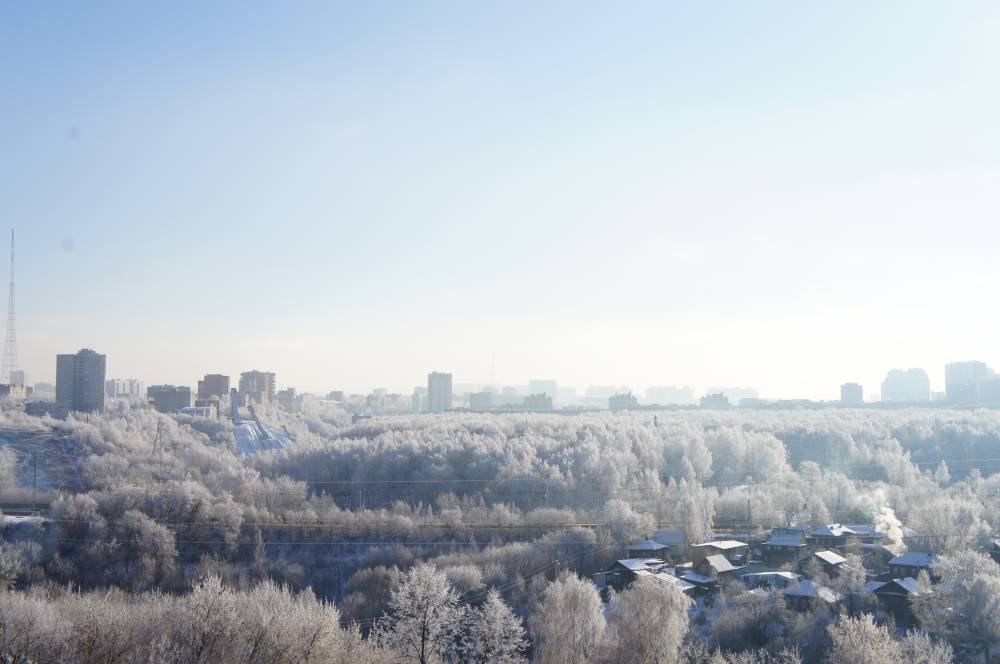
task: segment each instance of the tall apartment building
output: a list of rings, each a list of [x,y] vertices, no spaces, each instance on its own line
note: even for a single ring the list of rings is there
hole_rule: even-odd
[[[258,405],[272,402],[275,398],[275,373],[254,370],[241,373],[239,383],[239,395],[240,405]]]
[[[104,408],[106,369],[106,356],[89,349],[83,349],[75,354],[57,354],[56,381],[56,402],[61,411],[101,412]]]
[[[980,395],[981,388],[985,385],[994,381],[997,375],[985,362],[977,361],[953,362],[945,366],[945,387],[946,399],[953,404],[967,405],[976,404],[984,401]]]
[[[428,410],[431,412],[443,412],[452,408],[453,395],[452,390],[452,374],[446,373],[433,372],[428,375],[427,400]]]
[[[192,395],[191,388],[186,386],[160,385],[154,385],[147,388],[147,398],[152,401],[155,408],[158,412],[165,413],[175,413],[192,406]]]
[[[203,379],[198,381],[197,392],[197,400],[208,400],[214,397],[221,398],[229,394],[230,390],[230,377],[225,375],[217,374],[206,374]]]
[[[863,386],[857,383],[849,382],[841,385],[840,390],[840,400],[842,404],[849,405],[860,405],[864,403]]]
[[[922,368],[912,368],[907,370],[893,369],[888,372],[881,386],[881,401],[886,402],[925,402],[930,401],[930,385],[928,375]]]

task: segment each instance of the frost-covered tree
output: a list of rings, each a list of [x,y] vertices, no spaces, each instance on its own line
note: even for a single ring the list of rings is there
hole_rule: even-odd
[[[522,664],[526,662],[525,652],[528,644],[524,637],[524,628],[521,620],[506,604],[495,589],[490,589],[482,606],[469,612],[466,637],[465,654],[469,661],[484,664]]]
[[[946,556],[931,568],[941,581],[929,592],[915,596],[911,600],[914,611],[924,629],[931,633],[948,639],[954,644],[972,645],[988,658],[992,646],[1000,641],[1000,567],[987,556],[970,551]]]
[[[535,649],[535,661],[539,664],[585,664],[596,661],[604,638],[606,622],[602,612],[602,602],[593,584],[580,579],[573,574],[565,573],[545,589],[541,602],[531,619],[531,634]]]
[[[435,661],[455,649],[463,617],[463,609],[460,605],[458,594],[448,581],[446,576],[433,565],[420,564],[409,571],[398,588],[392,594],[389,605],[390,611],[381,628],[381,636],[387,645],[402,654],[407,660],[425,664]]]
[[[858,617],[842,616],[837,623],[827,627],[832,644],[827,660],[828,664],[902,664],[902,648],[885,627],[875,624],[870,613]]]
[[[609,622],[609,647],[615,661],[632,662],[639,664],[674,664],[678,661],[680,648],[688,628],[688,612],[691,602],[684,594],[671,585],[654,579],[642,579],[614,598]]]

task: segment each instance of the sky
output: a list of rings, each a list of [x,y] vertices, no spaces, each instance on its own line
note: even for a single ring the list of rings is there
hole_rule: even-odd
[[[532,378],[556,378],[563,386],[752,385],[765,397],[838,398],[841,382],[858,381],[872,394],[890,367],[924,367],[940,390],[945,362],[979,358],[1000,369],[1000,263],[994,260],[1000,241],[1000,9],[994,2],[873,2],[869,3],[310,2],[0,3],[0,228],[15,227],[19,364],[31,381],[53,381],[56,354],[89,346],[108,355],[108,376],[193,386],[204,373],[273,370],[280,386],[308,391],[390,389],[408,392],[432,370],[450,371],[460,383],[497,382],[522,385]]]

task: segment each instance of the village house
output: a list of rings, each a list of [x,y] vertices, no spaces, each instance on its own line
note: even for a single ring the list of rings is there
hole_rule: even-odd
[[[803,577],[798,573],[786,571],[774,571],[772,572],[759,572],[742,574],[740,578],[749,591],[758,588],[782,590],[801,581]]]
[[[670,553],[670,546],[650,539],[630,544],[626,549],[626,555],[628,559],[649,558],[658,558],[665,561],[671,560]]]
[[[762,545],[761,550],[762,558],[768,562],[791,562],[799,560],[806,549],[806,528],[793,527],[791,528],[777,528],[773,529],[769,540]]]
[[[890,576],[894,579],[901,579],[907,577],[911,577],[916,578],[922,570],[930,572],[930,567],[941,558],[935,553],[909,551],[890,560],[888,564]]]
[[[848,560],[836,552],[825,550],[814,552],[809,558],[810,561],[816,561],[825,574],[830,577],[835,577],[839,575],[840,569]]]
[[[915,578],[909,577],[900,579],[894,579],[887,581],[873,581],[866,584],[864,588],[866,592],[872,592],[878,600],[880,606],[885,613],[892,616],[897,626],[914,626],[917,622],[912,610],[910,598],[920,594],[919,585]]]
[[[591,577],[598,589],[612,588],[617,591],[621,591],[627,587],[643,574],[647,573],[651,574],[659,572],[666,567],[666,563],[660,559],[652,558],[633,558],[616,561],[609,569],[595,574]]]
[[[706,557],[713,555],[721,555],[726,558],[729,562],[737,566],[742,565],[748,560],[749,545],[743,542],[732,540],[716,540],[690,546],[692,563],[696,564]]]
[[[794,610],[804,612],[812,610],[819,605],[825,605],[831,608],[839,602],[841,598],[836,592],[828,588],[821,586],[810,580],[803,580],[798,583],[785,588],[782,593],[788,607]]]

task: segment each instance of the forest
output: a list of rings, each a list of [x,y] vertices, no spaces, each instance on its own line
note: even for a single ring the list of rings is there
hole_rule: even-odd
[[[0,661],[11,662],[655,662],[910,662],[993,661],[1000,653],[1000,569],[989,555],[1000,527],[1000,412],[990,410],[902,409],[894,410],[680,411],[559,414],[455,414],[378,417],[357,421],[328,403],[307,402],[300,414],[262,407],[260,416],[292,438],[283,448],[240,456],[229,420],[170,415],[121,402],[99,415],[33,418],[11,407],[0,414],[0,502],[5,508],[0,555]],[[775,529],[818,529],[831,524],[870,524],[887,556],[918,551],[935,561],[914,579],[910,622],[880,612],[867,586],[877,578],[867,550],[847,551],[836,575],[810,568],[806,575],[839,599],[797,610],[781,592],[752,591],[739,581],[719,578],[710,592],[686,593],[670,584],[642,577],[622,588],[601,588],[592,578],[626,557],[628,547],[661,531],[679,532],[691,545],[725,539],[747,541],[751,559]],[[8,508],[34,502],[31,515]]]

